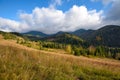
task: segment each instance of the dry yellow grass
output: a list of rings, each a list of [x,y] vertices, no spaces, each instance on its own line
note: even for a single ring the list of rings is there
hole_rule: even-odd
[[[0,72],[2,68],[3,69],[6,70],[6,73],[0,73],[0,78],[1,80],[5,80],[4,78],[2,79],[1,76],[4,77],[8,76],[7,77],[6,79],[8,79],[10,75],[10,80],[14,79],[19,80],[47,80],[74,80],[78,78],[80,78],[77,80],[92,80],[96,79],[103,80],[112,80],[114,79],[119,80],[120,78],[120,61],[111,59],[103,58],[90,58],[82,56],[77,56],[66,54],[63,53],[67,53],[62,50],[58,49],[51,49],[47,51],[34,49],[18,44],[17,44],[15,40],[4,40],[1,36],[0,43],[0,61],[2,64],[2,66],[0,66]],[[11,77],[12,74],[12,79]],[[1,47],[2,46],[4,47]],[[4,53],[1,53],[2,52]]]
[[[40,52],[45,54],[52,55],[57,57],[58,56],[64,58],[71,59],[69,60],[76,62],[74,63],[78,62],[78,64],[81,63],[79,64],[84,64],[89,65],[87,64],[94,66],[103,67],[107,69],[109,66],[109,69],[116,71],[120,71],[120,61],[111,59],[104,58],[100,59],[102,58],[90,58],[82,56],[77,56],[66,54],[63,53],[67,53],[63,50],[57,49],[59,50],[55,49],[51,49],[49,52],[49,50],[47,51],[43,50],[39,50],[31,48],[18,44],[17,44],[15,40],[6,40],[2,39],[1,41],[0,39],[0,45],[9,46],[16,47],[17,48],[24,49],[29,51],[33,51]],[[115,69],[117,70],[114,70]]]
[[[0,40],[4,38],[2,37],[4,36],[0,35]]]

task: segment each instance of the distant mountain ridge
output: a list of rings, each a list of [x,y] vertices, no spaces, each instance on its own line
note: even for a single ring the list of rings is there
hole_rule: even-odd
[[[95,31],[88,35],[83,35],[85,36],[81,35],[82,38],[88,41],[89,41],[94,44],[95,43],[96,44],[100,44],[111,47],[120,47],[120,26],[114,25],[109,25],[105,26]]]
[[[43,37],[47,37],[48,35],[39,31],[28,31],[30,32],[23,33],[23,34],[31,36],[37,36],[42,38]]]
[[[81,38],[80,39],[87,42],[91,45],[96,45],[94,46],[101,45],[112,47],[120,47],[120,26],[116,25],[107,25],[97,30],[88,30],[80,29],[73,32],[63,32],[61,31],[55,34],[50,35],[37,31],[32,31],[21,34],[20,33],[10,32],[13,34],[21,36],[23,35],[30,39],[31,40],[45,40],[54,41],[62,43],[75,43],[75,41],[77,42],[81,41],[77,39],[77,38]],[[76,36],[76,39],[75,38]],[[70,40],[72,41],[69,41]],[[79,41],[76,41],[77,40]]]
[[[73,34],[77,36],[81,36],[79,37],[86,35],[88,35],[94,32],[96,30],[92,30],[88,29],[90,30],[80,29],[78,30],[77,30],[73,32],[70,33]]]
[[[28,31],[30,32],[23,33],[21,33],[29,39],[35,41],[40,40],[42,38],[50,36],[46,34],[39,31]]]

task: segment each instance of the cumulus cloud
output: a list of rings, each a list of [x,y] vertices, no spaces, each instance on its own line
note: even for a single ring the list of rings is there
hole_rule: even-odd
[[[106,5],[107,5],[114,1],[115,0],[102,0],[103,4]]]
[[[53,33],[60,31],[73,31],[80,28],[84,28],[86,29],[91,28],[95,28],[95,26],[99,25],[101,22],[101,17],[102,11],[98,12],[95,11],[97,10],[94,10],[88,11],[86,7],[84,6],[78,6],[74,5],[72,8],[64,13],[60,10],[53,9],[49,8],[35,8],[31,14],[24,14],[24,13],[19,16],[26,22],[24,23],[26,23],[34,30],[38,30],[49,34],[52,33]]]
[[[61,5],[62,4],[62,0],[55,0],[54,4],[57,5]]]
[[[19,30],[19,22],[13,21],[15,20],[5,19],[0,17],[0,30],[9,32],[10,31],[14,31]]]
[[[112,6],[111,7],[107,12],[103,20],[105,22],[103,23],[111,24],[115,24],[120,25],[120,15],[119,17],[120,13],[120,0],[113,0]]]
[[[0,30],[8,32],[21,32],[26,30],[31,26],[27,27],[29,26],[25,23],[23,22],[14,21],[14,20],[7,19],[0,17]]]
[[[108,12],[106,18],[108,18],[110,20],[120,20],[120,15],[119,17],[120,13],[120,0],[115,0],[113,4],[112,3],[112,7]]]
[[[105,5],[111,4],[109,3],[116,1],[114,0],[91,0],[92,2],[103,1],[101,2]]]
[[[31,30],[37,30],[47,33],[52,33],[57,31],[61,28],[59,28],[61,25],[64,19],[64,13],[62,11],[58,10],[51,8],[53,9],[49,8],[38,8],[38,7],[34,9],[32,13],[33,14],[23,14],[25,13],[21,14],[20,15],[21,19],[25,21],[24,22],[28,24],[30,26]]]
[[[1,23],[0,24],[0,29],[2,30],[15,31],[22,32],[26,31],[35,30],[43,32],[49,34],[55,33],[59,31],[73,31],[81,28],[88,29],[92,29],[90,28],[94,29],[98,28],[101,23],[102,17],[101,18],[102,11],[97,12],[96,10],[89,10],[84,6],[78,6],[74,5],[72,8],[65,12],[64,12],[60,10],[58,10],[54,8],[40,8],[36,7],[32,12],[31,14],[25,13],[21,13],[20,16],[20,21],[18,22],[12,20],[1,18],[0,19]]]
[[[57,6],[62,5],[62,0],[52,0],[52,4],[50,4],[51,9],[52,8],[55,8]]]
[[[95,11],[97,10],[89,10],[91,11],[87,10],[88,9],[84,6],[81,6],[79,7],[75,5],[69,10],[69,11],[65,13],[66,17],[65,15],[65,24],[64,22],[65,26],[68,26],[64,29],[66,30],[70,30],[69,31],[78,29],[82,28],[87,29],[93,28],[97,28],[98,27],[94,27],[100,24],[101,22],[101,20],[102,16],[101,18],[102,11],[98,12]]]
[[[120,0],[102,0],[104,4],[108,4],[112,2],[112,4],[111,8],[107,11],[106,10],[106,15],[103,10],[99,11],[93,10],[89,10],[85,7],[87,6],[81,6],[73,5],[68,11],[64,12],[55,8],[56,5],[60,5],[62,4],[62,0],[52,0],[56,2],[54,2],[54,7],[49,6],[48,8],[40,8],[38,7],[34,8],[32,12],[30,13],[21,12],[19,15],[20,21],[18,21],[7,19],[0,17],[0,30],[5,31],[12,31],[21,32],[25,32],[33,30],[40,31],[48,34],[52,34],[57,32],[60,31],[75,31],[75,30],[83,28],[84,29],[96,29],[102,27],[102,26],[111,24],[120,25],[120,15],[119,17],[120,11]],[[94,1],[100,1],[98,0],[91,0]]]
[[[102,1],[102,2],[104,5],[104,7],[108,7],[109,5],[109,9],[108,10],[103,12],[104,16],[102,19],[101,25],[103,26],[106,25],[110,25],[110,24],[114,25],[112,24],[116,25],[120,25],[120,15],[119,17],[120,11],[120,0],[91,0],[92,2],[101,1]],[[110,6],[111,6],[111,7],[110,8]],[[105,12],[105,13],[104,14],[104,12]]]

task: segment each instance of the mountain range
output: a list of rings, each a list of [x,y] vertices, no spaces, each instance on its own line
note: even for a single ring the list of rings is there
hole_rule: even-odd
[[[32,31],[24,33],[11,32],[11,34],[13,34],[21,37],[26,38],[33,41],[39,41],[37,40],[46,41],[55,42],[65,44],[80,45],[78,46],[89,45],[98,46],[100,45],[110,47],[120,47],[120,26],[116,25],[107,25],[99,29],[95,30],[88,30],[80,29],[73,32],[63,32],[61,31],[57,33],[50,35],[37,31]],[[0,33],[3,33],[1,30]]]
[[[78,35],[80,37],[85,40],[91,44],[96,45],[102,45],[112,47],[120,47],[120,26],[112,25],[108,25],[106,26],[105,26],[97,30],[89,30],[83,33]]]
[[[55,34],[50,35],[37,31],[32,31],[25,33],[23,34],[30,37],[28,38],[34,37],[34,40],[41,40],[52,41],[62,43],[73,43],[83,41],[85,41],[92,45],[102,45],[112,47],[120,47],[120,26],[116,25],[107,25],[99,29],[95,30],[90,30],[80,29],[73,32],[63,32],[61,31]]]

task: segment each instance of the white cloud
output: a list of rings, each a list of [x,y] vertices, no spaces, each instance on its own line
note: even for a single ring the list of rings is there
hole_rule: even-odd
[[[86,10],[88,9],[84,6],[78,6],[74,5],[71,9],[65,12],[63,12],[60,10],[58,10],[54,8],[40,8],[36,7],[32,12],[31,14],[25,13],[21,13],[20,16],[21,21],[19,22],[14,21],[6,19],[0,18],[0,19],[2,22],[0,24],[0,29],[6,29],[1,27],[7,26],[6,27],[7,29],[5,30],[14,31],[18,31],[20,32],[34,30],[41,31],[45,33],[51,34],[59,31],[73,31],[81,28],[88,29],[92,29],[90,28],[94,29],[98,28],[101,23],[102,18],[101,17],[102,11],[98,12],[95,10]]]
[[[0,17],[0,30],[6,31],[10,32],[8,31],[14,31],[19,30],[19,22],[13,21],[15,20],[5,19]]]
[[[51,8],[53,9],[49,8],[38,8],[38,7],[34,9],[32,13],[33,14],[24,14],[24,13],[20,15],[21,19],[30,26],[31,30],[36,30],[41,31],[47,33],[51,33],[55,32],[59,30],[59,26],[60,28],[62,23],[63,24],[64,17],[64,13],[62,11],[58,10]]]
[[[102,11],[98,12],[95,11],[97,10],[94,10],[88,11],[86,7],[85,6],[81,6],[79,7],[75,5],[67,12],[66,12],[65,16],[66,14],[65,19],[66,17],[65,21],[65,25],[66,23],[69,31],[70,31],[82,28],[86,29],[93,28],[93,27],[96,28],[98,27],[95,27],[95,26],[100,24],[101,22],[101,17]],[[65,30],[67,30],[66,28]]]
[[[120,11],[120,0],[114,0],[114,1],[111,8],[110,9],[107,14],[106,18],[110,19],[111,20],[120,20],[120,15],[119,17]]]
[[[28,28],[28,25],[24,22],[21,21],[21,22],[16,21],[8,19],[2,18],[0,16],[0,30],[8,32],[12,32],[10,31],[15,32],[21,32],[26,31],[29,27],[30,29],[30,25]]]
[[[102,1],[104,5],[108,5],[110,3],[114,1],[115,0],[102,0]]]
[[[120,25],[120,15],[119,17],[120,13],[120,0],[113,0],[112,6],[111,7],[107,12],[103,20],[104,23],[109,24],[113,24]]]
[[[119,17],[120,11],[120,0],[91,0],[92,2],[101,1],[102,1],[102,2],[104,6],[104,7],[108,8],[108,10],[103,12],[106,12],[102,14],[104,14],[104,17],[102,19],[101,26],[107,25],[111,25],[109,24],[114,25],[120,25],[120,15]]]
[[[107,5],[112,2],[117,1],[115,0],[91,0],[92,2],[103,1],[101,2],[105,5]]]
[[[61,5],[62,4],[62,0],[55,0],[55,4],[57,5]]]
[[[62,5],[62,0],[52,0],[52,4],[50,4],[51,9],[52,8],[55,8],[57,6]]]
[[[120,0],[102,0],[103,2],[103,3],[107,4],[111,2],[111,1],[113,2],[111,8],[110,7],[109,11],[105,11],[107,12],[105,16],[104,11],[101,11],[103,10],[97,12],[96,10],[89,10],[84,6],[77,6],[75,5],[67,11],[65,12],[61,11],[63,10],[58,10],[54,7],[42,8],[37,7],[34,9],[33,9],[32,13],[28,14],[29,13],[22,12],[19,14],[20,18],[20,21],[18,21],[7,19],[0,17],[0,30],[7,31],[12,31],[23,32],[33,30],[39,31],[50,34],[55,33],[59,31],[73,31],[81,28],[88,29],[96,29],[108,24],[111,24],[120,25],[120,15],[119,17],[120,11]],[[62,0],[53,0],[55,1],[54,5],[60,5],[62,4]],[[91,0],[94,1],[99,1],[97,0]],[[104,14],[104,18],[103,15],[103,13]]]
[[[71,9],[64,13],[61,10],[57,10],[53,8],[35,8],[31,14],[27,14],[25,13],[24,15],[24,13],[20,15],[21,19],[30,26],[30,28],[34,30],[38,30],[46,33],[54,33],[60,31],[72,31],[80,28],[84,28],[86,29],[91,28],[95,28],[95,26],[100,24],[101,22],[101,13],[103,12],[96,12],[96,10],[94,10],[88,11],[86,7],[84,6],[79,6],[81,7],[74,5]]]

